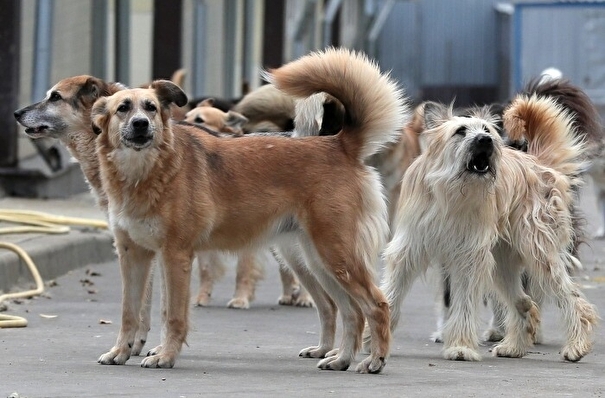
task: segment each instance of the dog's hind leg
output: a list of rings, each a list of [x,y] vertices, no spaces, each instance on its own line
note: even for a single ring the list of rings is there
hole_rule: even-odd
[[[549,296],[554,297],[555,302],[561,313],[565,328],[566,342],[561,350],[561,354],[564,359],[573,362],[578,361],[590,352],[593,344],[592,336],[599,317],[595,307],[586,300],[579,287],[572,280],[565,268],[565,253],[561,253],[559,258],[555,259],[548,264],[535,264],[529,269],[531,278],[537,278]]]
[[[501,341],[504,337],[505,333],[505,327],[506,307],[495,294],[490,294],[487,300],[491,308],[492,314],[488,328],[483,334],[483,339],[488,342],[497,342]]]
[[[498,296],[495,301],[501,301],[501,305],[506,305],[504,321],[505,335],[501,342],[492,349],[493,356],[510,357],[521,357],[526,355],[528,348],[532,346],[540,321],[538,308],[531,298],[524,292],[522,284],[522,274],[521,259],[508,244],[499,243],[493,251],[497,260],[496,269],[494,273],[494,281]]]
[[[335,337],[336,329],[337,310],[336,305],[307,267],[300,249],[297,243],[291,243],[275,245],[277,250],[297,276],[302,285],[306,288],[315,302],[321,326],[319,344],[316,346],[311,346],[300,351],[299,356],[306,358],[324,358],[327,353],[333,349]]]
[[[161,253],[161,258],[160,262],[166,283],[165,304],[165,316],[166,334],[163,340],[161,350],[157,354],[146,357],[141,363],[141,367],[152,368],[172,368],[186,338],[188,330],[189,301],[191,273],[193,256],[193,252],[172,247],[164,247]]]
[[[330,296],[334,301],[340,313],[343,327],[341,344],[338,349],[327,353],[325,358],[319,362],[317,366],[324,370],[347,370],[354,358],[360,346],[364,323],[364,315],[359,305],[350,294],[340,280],[331,272],[327,270],[327,267],[319,256],[312,244],[308,243],[303,245],[307,260],[323,289],[330,292]]]
[[[196,252],[197,261],[200,281],[200,285],[195,303],[196,306],[207,306],[210,302],[213,289],[214,283],[224,276],[226,268],[218,251],[210,250],[208,251],[200,251]]]
[[[238,254],[238,260],[236,272],[236,287],[234,295],[227,305],[228,308],[243,309],[248,309],[251,301],[254,299],[256,285],[258,281],[262,279],[264,274],[262,266],[260,266],[257,260],[257,252],[254,250],[247,250]]]
[[[122,277],[122,323],[117,340],[113,348],[98,359],[100,364],[124,364],[130,357],[139,324],[142,303],[143,303],[153,259],[154,253],[137,245],[131,241],[126,231],[114,230],[115,244],[118,254]]]
[[[389,351],[390,337],[388,303],[383,294],[373,282],[373,274],[361,256],[355,256],[355,250],[345,250],[347,246],[330,240],[336,236],[327,237],[323,234],[321,240],[316,239],[314,245],[309,242],[303,245],[307,256],[318,259],[310,264],[326,292],[329,291],[340,312],[343,323],[343,338],[338,351],[334,351],[332,355],[319,362],[318,367],[329,370],[346,370],[349,366],[360,347],[362,340],[364,324],[364,315],[367,320],[372,340],[370,355],[357,366],[356,371],[360,373],[379,373],[385,365]]]
[[[282,285],[282,294],[278,299],[278,304],[283,305],[287,305],[303,307],[313,307],[313,300],[312,298],[306,289],[299,281],[291,269],[287,262],[281,255],[279,251],[276,247],[272,247],[271,252],[274,258],[279,265],[279,272]]]

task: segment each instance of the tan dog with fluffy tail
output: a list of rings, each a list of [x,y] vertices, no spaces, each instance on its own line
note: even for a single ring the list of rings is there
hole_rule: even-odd
[[[386,207],[377,172],[363,162],[393,138],[409,112],[398,87],[364,56],[347,50],[330,50],[309,55],[271,72],[269,77],[275,85],[290,95],[305,96],[321,91],[334,95],[344,106],[346,114],[343,130],[335,136],[293,138],[272,136],[221,139],[189,126],[170,122],[170,104],[182,105],[187,101],[185,94],[170,81],[155,81],[149,89],[125,90],[97,101],[91,114],[100,134],[97,141],[102,181],[109,199],[109,221],[115,234],[124,286],[121,329],[115,346],[98,360],[103,364],[124,364],[129,357],[137,326],[139,310],[149,272],[149,260],[156,252],[166,280],[166,338],[159,352],[144,359],[141,365],[145,367],[172,367],[187,337],[191,267],[194,251],[211,249],[236,251],[277,241],[302,248],[308,265],[297,263],[295,271],[316,302],[322,326],[320,345],[301,351],[302,356],[325,357],[318,365],[321,369],[347,370],[360,347],[364,321],[368,320],[372,341],[371,354],[356,367],[359,373],[377,373],[385,366],[390,344],[389,310],[386,298],[374,283],[374,266],[388,234]],[[335,335],[336,307],[340,311],[343,322],[343,337],[338,351],[328,347]],[[122,242],[126,234],[140,245],[134,250]]]

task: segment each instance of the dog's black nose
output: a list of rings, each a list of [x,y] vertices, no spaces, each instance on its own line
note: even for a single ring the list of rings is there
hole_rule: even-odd
[[[143,118],[140,118],[132,120],[132,125],[135,130],[140,131],[146,131],[149,125],[149,121],[147,119]]]
[[[478,148],[485,149],[489,148],[493,145],[493,141],[491,137],[488,135],[482,135],[476,138],[476,145]]]
[[[19,120],[21,116],[25,113],[25,109],[24,108],[14,111],[14,115],[15,119]]]

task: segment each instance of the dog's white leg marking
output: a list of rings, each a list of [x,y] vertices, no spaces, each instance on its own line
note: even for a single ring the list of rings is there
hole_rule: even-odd
[[[116,246],[118,253],[122,277],[123,292],[122,305],[122,325],[116,343],[110,351],[102,355],[97,361],[102,364],[123,364],[129,359],[134,343],[135,335],[137,331],[142,304],[146,291],[146,287],[152,265],[153,253],[133,243],[124,231],[114,231]]]
[[[135,339],[131,354],[133,356],[139,356],[146,342],[151,326],[151,314],[152,298],[154,271],[153,265],[148,280],[140,315],[140,320],[138,329],[135,336]]]
[[[236,286],[234,296],[227,304],[228,308],[243,309],[248,309],[251,301],[254,299],[256,283],[263,278],[264,270],[257,260],[256,256],[256,252],[251,250],[252,251],[246,251],[239,254],[236,272]]]
[[[161,253],[162,258],[160,262],[164,271],[166,288],[165,301],[165,314],[166,335],[162,342],[162,347],[159,353],[144,358],[141,363],[141,367],[154,368],[172,368],[186,338],[188,329],[189,299],[190,284],[193,253],[186,250],[170,247],[164,247]]]
[[[217,251],[201,251],[196,252],[199,276],[200,280],[200,285],[195,303],[198,306],[207,306],[210,302],[213,289],[215,282],[224,276],[225,272],[225,266]]]
[[[302,254],[296,243],[293,242],[288,244],[281,244],[276,248],[298,277],[302,285],[306,287],[315,302],[320,322],[321,327],[319,343],[317,346],[311,346],[300,351],[299,356],[306,358],[323,358],[334,346],[336,327],[337,310],[335,304],[316,279],[310,272],[303,259]]]
[[[578,361],[590,352],[593,344],[592,336],[599,317],[595,307],[587,301],[577,285],[572,280],[565,268],[565,254],[561,253],[559,258],[552,261],[548,264],[536,264],[529,269],[531,276],[539,279],[546,290],[555,300],[556,305],[560,309],[565,328],[566,342],[561,351],[562,357],[566,360],[574,362]]]

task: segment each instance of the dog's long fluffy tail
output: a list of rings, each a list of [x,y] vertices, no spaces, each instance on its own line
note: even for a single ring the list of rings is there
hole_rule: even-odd
[[[541,97],[550,97],[570,112],[574,121],[575,133],[584,138],[586,147],[584,153],[584,158],[591,159],[602,154],[605,149],[605,131],[601,124],[601,118],[594,104],[585,92],[580,88],[576,86],[566,79],[551,79],[538,78],[529,82],[524,89],[524,94],[529,95],[535,94]]]
[[[267,73],[265,77],[279,88],[288,94],[298,97],[307,97],[318,92],[325,92],[335,97],[344,105],[345,111],[344,125],[340,136],[346,151],[362,161],[377,152],[385,144],[395,140],[397,132],[403,126],[409,115],[409,109],[402,92],[387,74],[382,74],[378,66],[363,54],[348,50],[331,48],[320,52],[315,52]]]
[[[585,166],[582,160],[583,142],[574,131],[574,122],[573,115],[551,98],[534,95],[519,95],[504,112],[504,125],[511,139],[519,140],[525,137],[528,142],[528,153],[536,156],[541,164],[552,168],[572,178],[579,175]]]

